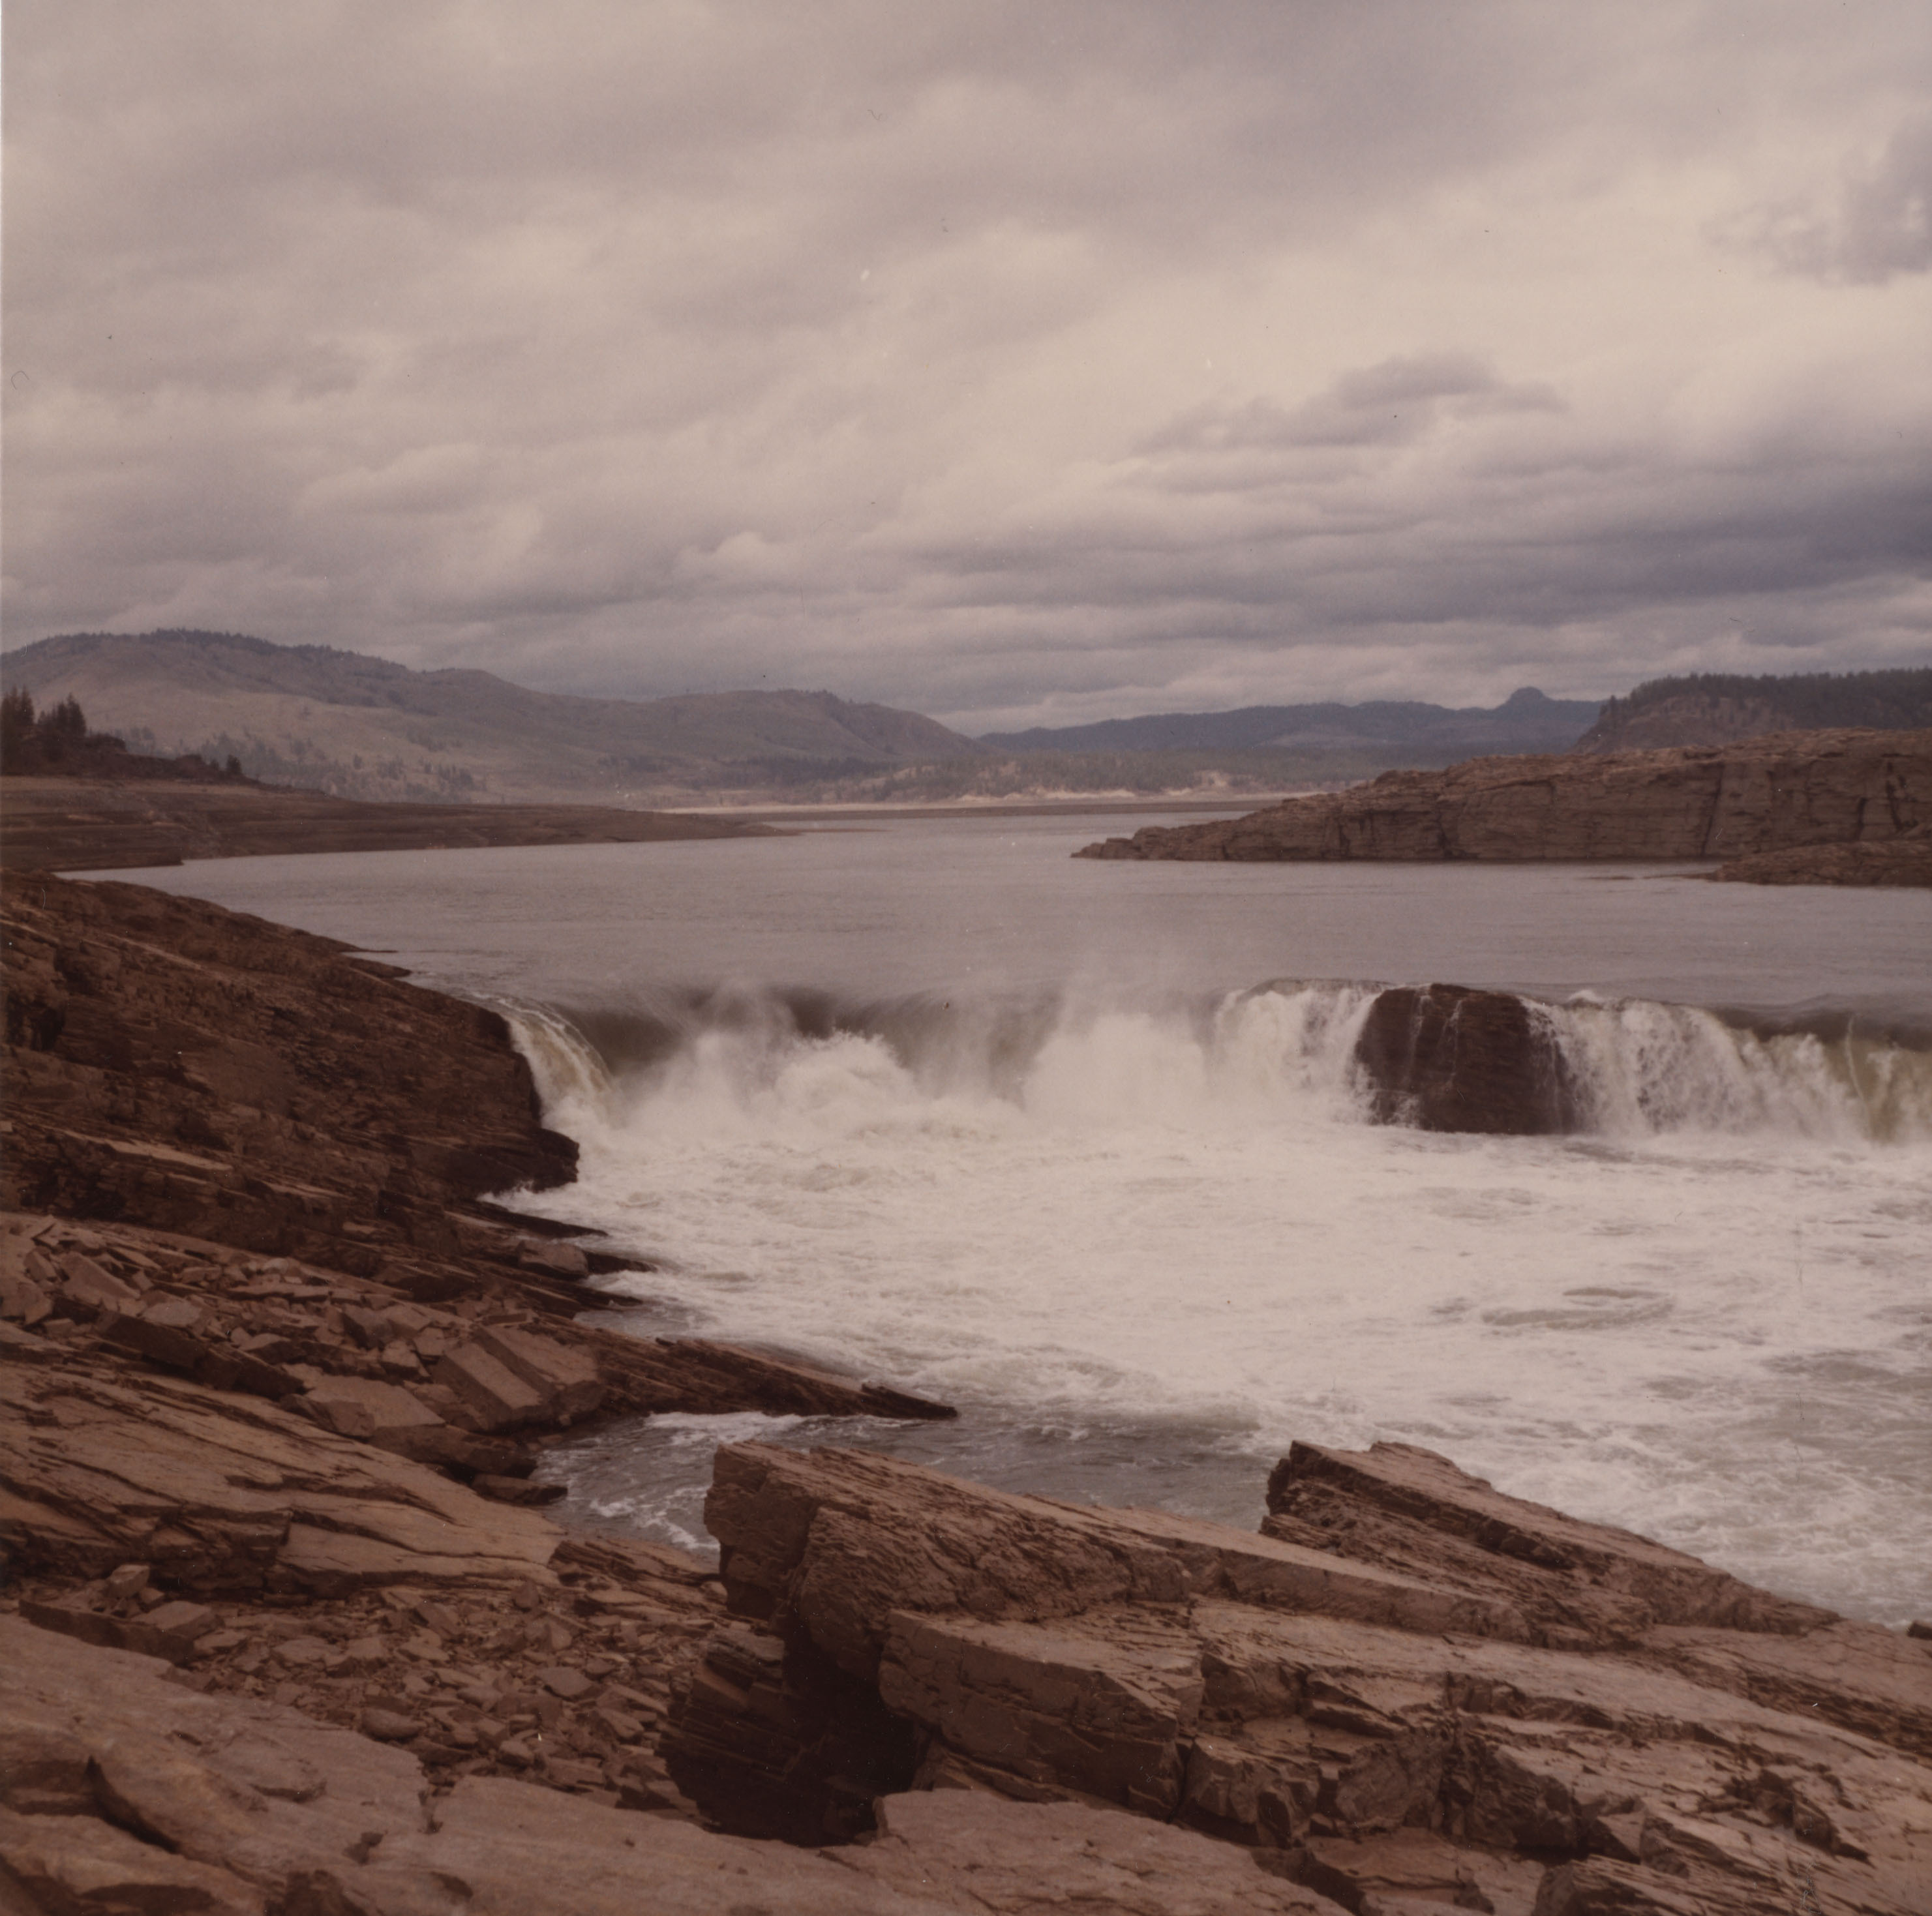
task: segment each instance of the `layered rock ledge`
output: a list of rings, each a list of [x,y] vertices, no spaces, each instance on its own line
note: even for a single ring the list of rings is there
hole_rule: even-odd
[[[544,1127],[529,1070],[496,1012],[419,988],[335,941],[142,888],[10,873],[0,878],[8,1089],[0,1203],[19,1214],[0,1243],[0,1315],[36,1336],[276,1402],[296,1396],[330,1427],[474,1474],[507,1475],[508,1439],[607,1417],[667,1410],[924,1417],[950,1411],[888,1388],[697,1340],[645,1339],[574,1321],[592,1303],[585,1276],[648,1264],[571,1229],[497,1210],[484,1193],[557,1186],[574,1174],[575,1145]]]
[[[1646,1540],[1504,1496],[1430,1452],[1388,1444],[1356,1454],[1298,1444],[1274,1474],[1259,1535],[1151,1511],[1096,1510],[976,1488],[872,1454],[750,1445],[721,1451],[708,1506],[732,1621],[710,1638],[663,1746],[671,1776],[722,1828],[812,1843],[854,1837],[908,1788],[1126,1811],[1249,1849],[1266,1870],[1356,1911],[1404,1916],[1453,1908],[1528,1915],[1922,1910],[1932,1867],[1932,1645],[1768,1594]]]
[[[1148,1916],[1338,1916],[1338,1904],[1268,1874],[1249,1853],[1186,1831],[1072,1805],[1018,1805],[964,1792],[900,1796],[880,1805],[878,1835],[867,1846],[813,1852],[734,1837],[502,1777],[471,1774],[438,1788],[408,1750],[313,1719],[284,1704],[191,1693],[152,1658],[81,1645],[0,1616],[0,1904],[18,1912],[209,1912],[209,1916],[939,1916],[939,1912],[1128,1912]]]
[[[1298,1444],[1274,1474],[1258,1534],[1155,1512],[1096,1510],[984,1489],[867,1453],[742,1445],[721,1452],[707,1516],[724,1551],[720,1577],[668,1551],[561,1531],[541,1514],[494,1506],[421,1465],[185,1381],[102,1374],[70,1351],[0,1364],[17,1450],[95,1530],[66,1535],[8,1479],[10,1534],[68,1570],[14,1575],[0,1613],[0,1904],[24,1911],[249,1912],[249,1916],[423,1916],[423,1912],[1048,1911],[1523,1916],[1906,1916],[1932,1879],[1932,1644],[1778,1598],[1647,1540],[1505,1497],[1430,1453],[1388,1444],[1356,1454]]]
[[[1142,830],[1087,846],[1074,856],[1090,859],[1250,861],[1745,860],[1810,847],[1861,847],[1856,858],[1760,869],[1744,864],[1722,875],[1753,882],[1924,883],[1923,857],[1917,853],[1879,856],[1868,850],[1907,840],[1932,823],[1932,732],[1835,731],[1773,733],[1723,747],[1688,747],[1622,753],[1480,758],[1438,772],[1395,771],[1345,791],[1295,798],[1236,820]]]

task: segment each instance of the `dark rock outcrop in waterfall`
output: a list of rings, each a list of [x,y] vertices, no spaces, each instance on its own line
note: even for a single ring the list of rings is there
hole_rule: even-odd
[[[1530,1003],[1515,995],[1444,984],[1385,989],[1372,1003],[1358,1039],[1353,1061],[1368,1088],[1370,1114],[1376,1121],[1435,1131],[1530,1135],[1565,1132],[1578,1128],[1582,1114],[1578,1092],[1553,1030]]]

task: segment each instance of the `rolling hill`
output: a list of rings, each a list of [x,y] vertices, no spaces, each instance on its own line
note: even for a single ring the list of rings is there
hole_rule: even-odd
[[[630,702],[535,692],[476,669],[416,671],[381,658],[321,646],[284,646],[242,635],[174,630],[137,635],[74,634],[50,638],[5,655],[0,684],[25,687],[41,706],[74,697],[95,728],[120,734],[138,752],[197,752],[218,764],[233,755],[250,777],[362,799],[542,802],[810,796],[827,783],[982,754],[980,745],[918,714],[842,700],[827,692],[746,691]]]

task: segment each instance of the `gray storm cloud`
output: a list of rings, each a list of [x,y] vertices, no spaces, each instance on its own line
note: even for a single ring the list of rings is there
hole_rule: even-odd
[[[1932,36],[1922,6],[1870,0],[1855,31],[1798,0],[1562,10],[1514,4],[931,5],[319,4],[288,9],[182,0],[112,10],[20,0],[7,13],[7,643],[63,630],[194,624],[493,669],[535,685],[638,695],[745,684],[823,685],[987,727],[1262,700],[1609,691],[1658,670],[1849,668],[1924,660],[1931,605],[1932,275],[1927,223]]]

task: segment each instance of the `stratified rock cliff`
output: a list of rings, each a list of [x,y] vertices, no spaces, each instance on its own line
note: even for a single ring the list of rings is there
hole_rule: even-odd
[[[1612,753],[1677,745],[1724,745],[1749,736],[1778,732],[1848,727],[1913,730],[1932,724],[1932,670],[1921,667],[1848,673],[1762,676],[1700,673],[1652,680],[1605,702],[1594,724],[1570,748],[1578,753]]]
[[[0,882],[9,1089],[4,1192],[8,1206],[142,1222],[371,1275],[384,1261],[459,1248],[452,1213],[490,1190],[559,1186],[575,1175],[575,1145],[542,1126],[530,1076],[496,1012],[404,983],[396,968],[350,959],[341,943],[136,886],[8,874]]]
[[[1888,842],[1932,820],[1932,732],[1838,731],[1778,733],[1722,748],[1685,748],[1601,755],[1478,758],[1440,772],[1394,772],[1344,792],[1297,798],[1233,820],[1144,830],[1086,847],[1076,856],[1105,859],[1495,861],[1734,859],[1792,847]]]
[[[589,1303],[579,1280],[638,1261],[545,1238],[540,1220],[514,1220],[482,1201],[487,1192],[560,1185],[575,1173],[576,1146],[543,1126],[531,1075],[497,1012],[407,983],[396,968],[353,957],[340,942],[141,887],[11,874],[0,878],[8,1091],[0,1204],[92,1223],[96,1241],[82,1246],[26,1224],[0,1242],[0,1320],[55,1323],[202,1381],[275,1399],[316,1388],[284,1373],[290,1361],[410,1390],[436,1383],[472,1401],[469,1416],[487,1431],[581,1419],[590,1409],[935,1416],[945,1407],[701,1342],[644,1340],[571,1322]],[[574,1347],[603,1391],[596,1407],[578,1400],[561,1371],[554,1391],[511,1350],[458,1365],[468,1333],[453,1311],[485,1305],[523,1318],[535,1315]],[[127,1277],[165,1267],[187,1315],[159,1323]],[[14,1297],[15,1255],[40,1307]],[[72,1258],[116,1267],[76,1279]]]
[[[725,1828],[812,1843],[848,1835],[909,1787],[1120,1810],[1249,1848],[1270,1872],[1360,1912],[1483,1909],[1502,1916],[1741,1916],[1790,1908],[1868,1916],[1922,1910],[1932,1872],[1932,1655],[1906,1636],[1778,1598],[1644,1539],[1504,1496],[1427,1450],[1382,1444],[1358,1454],[1298,1444],[1273,1474],[1261,1535],[1153,1511],[1089,1509],[983,1489],[865,1453],[740,1446],[720,1451],[706,1519],[722,1543],[728,1603],[740,1620],[712,1635],[664,1747],[672,1776]]]

